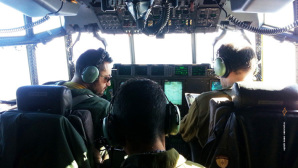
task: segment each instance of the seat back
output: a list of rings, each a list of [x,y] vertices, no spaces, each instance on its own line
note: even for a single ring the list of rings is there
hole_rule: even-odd
[[[26,86],[18,88],[17,92],[17,98],[18,110],[5,112],[0,114],[0,167],[52,167],[62,168],[69,167],[90,167],[87,155],[87,149],[82,138],[76,130],[65,116],[71,108],[71,92],[66,87],[58,86]]]
[[[209,111],[210,115],[209,124],[209,136],[208,140],[206,144],[201,151],[201,155],[198,161],[200,163],[205,165],[209,165],[213,156],[211,155],[216,152],[216,148],[219,144],[219,140],[220,140],[222,136],[224,131],[224,127],[226,124],[230,114],[232,112],[233,106],[233,102],[226,97],[217,97],[219,98],[214,98],[210,99],[209,104]]]
[[[92,117],[90,111],[88,110],[75,110],[71,112],[71,113],[68,117],[71,121],[75,128],[76,128],[81,131],[79,131],[79,132],[82,136],[86,142],[87,146],[92,145],[94,145],[93,125]],[[76,120],[80,119],[79,120],[81,121],[74,121]],[[78,118],[76,119],[70,119],[72,118]]]
[[[252,168],[257,167],[286,168],[298,167],[298,87],[297,85],[285,87],[271,88],[273,87],[260,83],[254,84],[236,83],[233,87],[232,95],[234,107],[225,124],[218,127],[215,126],[214,129],[222,129],[223,131],[221,136],[215,139],[208,141],[210,145],[213,141],[217,141],[213,151],[209,153],[205,153],[205,155],[209,155],[209,161],[204,166],[215,167],[221,166],[224,167],[244,167]]]
[[[223,116],[227,115],[232,111],[233,107],[233,102],[232,102],[226,97],[217,97],[219,98],[214,98],[210,99],[209,104],[210,113],[209,128],[209,137],[211,136],[214,129],[214,128],[218,122],[222,117]]]
[[[89,110],[83,109],[79,109],[81,110],[74,110],[67,114],[67,118],[82,137],[88,149],[88,155],[89,161],[92,167],[95,167],[92,165],[96,165],[94,163],[93,154],[94,150],[93,149],[95,145],[94,142],[93,123],[91,113]],[[73,97],[71,102],[73,107],[89,98],[94,97],[91,95],[80,95],[75,97]],[[52,81],[44,83],[43,85],[50,86],[63,86],[63,85],[66,81],[61,80],[59,81]]]
[[[69,120],[73,125],[82,137],[84,140],[87,146],[89,146],[94,143],[93,130],[93,124],[91,114],[89,110],[77,110],[71,111],[71,109],[66,111],[68,111],[68,113],[64,114]],[[93,97],[89,95],[79,95],[81,96],[73,97],[75,98],[69,97],[67,99],[68,103],[74,106],[79,103],[91,97]],[[40,88],[51,87],[55,88],[55,86],[60,86],[56,88],[64,88],[63,83],[67,82],[65,81],[50,81],[52,82],[47,82],[40,86],[36,86],[36,88]],[[56,104],[59,104],[60,100],[55,99],[54,101],[57,101]],[[25,105],[29,104],[27,103],[29,102],[24,102]],[[49,101],[46,102],[53,102],[53,100]],[[65,111],[65,108],[60,110]],[[70,91],[71,90],[67,89],[69,93]],[[56,94],[54,93],[56,92],[52,93],[50,94]],[[68,93],[68,95],[70,95],[71,96],[72,95]],[[46,105],[42,105],[40,106],[44,106]]]
[[[222,119],[222,116],[225,116],[230,113],[230,112],[233,107],[233,103],[226,97],[219,97],[215,98],[211,98],[209,102],[209,112],[210,116],[209,127],[209,137],[213,135],[214,131],[214,127],[218,124],[218,121]],[[191,157],[192,161],[200,163],[205,162],[205,161],[208,157],[203,155],[202,152],[203,149],[196,138],[193,139],[193,140],[189,142],[190,147],[191,151]],[[208,149],[209,150],[211,150],[210,143]]]

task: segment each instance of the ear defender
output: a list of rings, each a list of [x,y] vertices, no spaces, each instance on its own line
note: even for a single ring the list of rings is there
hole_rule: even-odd
[[[108,116],[103,119],[102,127],[103,131],[104,138],[107,140],[110,145],[115,146],[123,146],[125,145],[125,141],[123,133],[120,131],[121,125],[120,127],[119,123],[115,117],[112,113],[112,109],[113,109],[112,105],[114,101],[115,95],[111,101],[109,110],[108,115]],[[168,101],[169,102],[166,106],[165,130],[165,135],[175,135],[179,133],[180,127],[180,119],[181,121],[180,111],[177,105],[175,105],[169,101],[165,94],[165,97]]]
[[[81,74],[81,77],[84,82],[88,83],[92,83],[97,79],[99,75],[99,71],[97,67],[93,66],[89,66],[85,68],[84,68]]]
[[[113,115],[109,114],[108,116],[103,119],[103,126],[102,124],[103,133],[104,137],[110,145],[115,146],[123,146],[125,145],[125,141],[124,136],[118,129],[117,121],[113,121],[115,120]]]
[[[180,111],[177,105],[175,105],[170,102],[166,107],[166,122],[165,131],[166,135],[175,135],[179,133],[180,127],[180,119],[181,121]]]
[[[108,143],[112,145],[114,144],[112,140],[113,139],[115,139],[111,137],[111,129],[110,131],[111,127],[110,129],[111,125],[111,120],[109,119],[110,117],[110,115],[109,115],[103,119],[103,126],[102,124],[104,138],[108,141]]]
[[[117,123],[111,113],[109,113],[109,115],[103,119],[103,126],[102,124],[104,138],[107,140],[110,145],[115,146],[123,146],[124,144],[124,137],[119,130],[118,132],[117,129]],[[165,134],[168,135],[175,135],[179,133],[180,127],[180,119],[181,121],[180,111],[177,105],[171,104],[173,103],[170,103],[166,105],[166,111]]]
[[[229,74],[228,68],[225,63],[223,59],[221,57],[217,57],[214,61],[214,70],[216,75],[222,77],[227,77]]]

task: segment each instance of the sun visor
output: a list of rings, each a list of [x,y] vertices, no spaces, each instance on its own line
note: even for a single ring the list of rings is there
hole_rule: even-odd
[[[61,9],[62,1],[58,0],[1,0],[1,2],[31,17],[42,17],[49,13],[53,13],[57,11],[61,8],[58,15],[63,16],[72,16],[76,15],[79,9],[80,5],[81,4],[65,1]]]
[[[259,13],[263,13],[276,12],[287,4],[291,2],[293,2],[293,0],[230,0],[231,4],[231,8],[233,12],[240,12]]]
[[[250,12],[244,13],[238,13],[234,11],[232,11],[231,7],[231,3],[230,1],[226,1],[225,5],[223,7],[226,11],[228,15],[230,14],[239,20],[243,22],[250,23],[250,25],[255,27],[259,27],[263,24],[264,20],[263,14],[253,13],[248,13]],[[219,24],[220,23],[223,21],[227,21],[227,19],[225,14],[222,10],[219,20]],[[232,28],[231,26],[230,28]],[[236,27],[235,28],[236,30]]]

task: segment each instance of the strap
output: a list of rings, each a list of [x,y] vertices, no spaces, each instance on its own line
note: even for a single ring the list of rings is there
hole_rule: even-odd
[[[89,99],[90,98],[95,97],[92,95],[87,94],[85,95],[81,95],[77,96],[72,99],[72,105],[73,107],[82,102],[85,100]]]
[[[222,89],[218,91],[221,91],[228,95],[232,98],[232,89]]]
[[[55,85],[62,85],[66,82],[68,81],[65,81],[61,80],[56,82],[55,81]]]

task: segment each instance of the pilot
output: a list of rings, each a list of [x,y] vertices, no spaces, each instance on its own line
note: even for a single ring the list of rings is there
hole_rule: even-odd
[[[256,55],[254,51],[251,47],[247,46],[238,48],[231,44],[224,44],[218,49],[217,54],[218,56],[215,61],[214,69],[216,74],[220,77],[220,81],[223,89],[222,90],[206,92],[199,95],[192,104],[187,115],[185,115],[181,122],[181,126],[180,131],[182,138],[187,142],[194,141],[198,141],[201,148],[206,144],[208,138],[209,126],[209,101],[211,98],[222,97],[226,97],[231,100],[231,98],[228,94],[232,86],[235,82],[244,81],[252,81],[257,68],[257,59]]]
[[[103,135],[102,132],[101,120],[107,116],[108,107],[110,103],[106,100],[99,96],[102,96],[106,88],[111,85],[110,80],[111,79],[112,59],[104,49],[100,48],[96,50],[91,49],[81,54],[76,63],[76,67],[74,76],[71,81],[63,83],[63,85],[71,89],[72,94],[73,98],[73,110],[80,109],[89,110],[91,113],[94,129],[94,140],[99,139]],[[100,162],[102,161],[99,154],[99,151],[95,150],[96,156],[97,157],[96,161]]]
[[[166,129],[169,118],[166,115],[166,110],[167,100],[159,84],[149,79],[137,78],[139,79],[131,79],[125,82],[120,88],[114,98],[112,111],[104,121],[104,131],[109,135],[108,138],[112,143],[123,147],[128,156],[121,165],[122,168],[139,167],[156,168],[161,167],[159,168],[190,167],[204,167],[198,164],[188,161],[174,149],[166,150],[165,138],[166,134]]]

